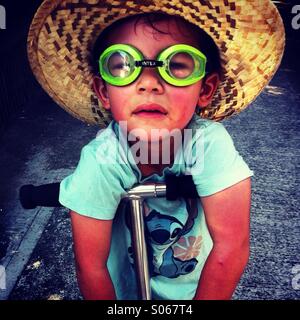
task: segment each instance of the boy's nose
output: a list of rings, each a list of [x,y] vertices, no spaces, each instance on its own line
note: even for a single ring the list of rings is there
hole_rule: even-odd
[[[144,68],[142,72],[137,81],[137,89],[138,93],[146,92],[159,94],[163,93],[163,88],[162,81],[163,81],[160,77],[155,68]]]

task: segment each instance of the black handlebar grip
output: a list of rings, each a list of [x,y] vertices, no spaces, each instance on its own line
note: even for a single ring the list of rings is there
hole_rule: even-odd
[[[166,189],[166,199],[170,201],[172,201],[176,200],[180,197],[187,198],[199,198],[199,196],[191,175],[182,176],[168,175],[165,177]]]
[[[39,186],[25,185],[21,187],[19,193],[19,197],[21,204],[24,209],[33,209],[38,206],[51,207],[63,207],[59,202],[59,193],[60,183],[52,183]],[[199,196],[195,186],[191,175],[183,176],[167,175],[165,180],[166,186],[166,199],[170,201],[176,200],[180,197],[187,198],[198,198]]]
[[[24,209],[33,209],[38,206],[51,207],[62,207],[58,200],[59,198],[59,193],[60,183],[50,183],[52,184],[47,184],[39,186],[25,185],[21,187],[19,193],[19,197],[21,204]]]

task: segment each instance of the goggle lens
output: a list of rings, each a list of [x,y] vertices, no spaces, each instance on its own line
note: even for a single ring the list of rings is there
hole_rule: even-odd
[[[109,56],[107,60],[107,70],[113,77],[124,78],[128,77],[132,72],[134,66],[134,62],[131,56],[125,52],[119,51],[118,51]]]
[[[186,53],[175,53],[169,60],[168,68],[168,72],[170,76],[176,79],[183,79],[187,78],[193,74],[195,67],[194,59],[193,58],[190,54]]]

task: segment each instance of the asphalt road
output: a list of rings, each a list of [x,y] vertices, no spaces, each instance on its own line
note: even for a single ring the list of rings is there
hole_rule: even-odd
[[[63,208],[50,209],[40,208],[26,211],[22,209],[18,201],[18,189],[21,185],[31,183],[35,185],[59,181],[70,173],[77,164],[81,148],[96,135],[97,128],[88,126],[74,119],[55,105],[41,90],[37,89],[35,96],[0,139],[0,264],[6,268],[5,290],[2,277],[2,288],[0,280],[0,299],[22,300],[51,299],[63,299],[72,300],[81,298],[76,282],[68,211]],[[234,299],[300,299],[300,276],[299,161],[299,128],[300,86],[298,72],[289,65],[290,57],[286,56],[283,65],[271,83],[249,108],[238,116],[223,122],[232,136],[238,150],[254,172],[251,217],[251,254],[250,261],[235,293]]]

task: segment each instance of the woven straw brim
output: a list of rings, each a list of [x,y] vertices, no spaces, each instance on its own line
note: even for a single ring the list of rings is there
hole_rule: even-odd
[[[189,0],[157,0],[131,1],[117,0],[112,1],[100,0],[45,0],[37,11],[30,28],[28,39],[28,55],[33,72],[44,89],[60,106],[77,118],[92,124],[98,123],[101,127],[107,126],[111,119],[111,115],[101,105],[92,88],[93,71],[90,64],[92,48],[98,36],[102,30],[113,22],[121,18],[146,12],[160,11],[172,15],[177,15],[198,26],[208,33],[214,40],[220,51],[223,74],[221,83],[210,106],[197,112],[201,117],[220,121],[245,109],[257,96],[269,82],[279,66],[283,53],[285,41],[285,35],[282,20],[275,6],[268,0],[241,0],[237,1],[223,0],[208,1],[204,0],[195,1]]]

